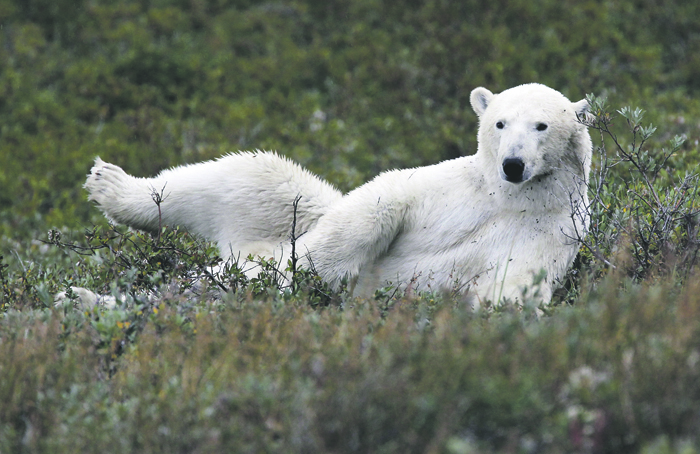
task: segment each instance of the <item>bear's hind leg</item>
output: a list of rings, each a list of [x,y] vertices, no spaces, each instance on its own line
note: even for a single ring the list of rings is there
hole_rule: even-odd
[[[104,162],[97,157],[84,186],[89,192],[88,200],[95,201],[104,214],[115,221],[124,224],[143,230],[154,231],[158,229],[158,216],[157,207],[151,195],[156,189],[149,185],[149,180],[130,176],[118,166]]]

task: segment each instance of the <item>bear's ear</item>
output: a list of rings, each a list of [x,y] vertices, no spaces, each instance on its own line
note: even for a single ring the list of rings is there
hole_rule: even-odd
[[[586,118],[588,113],[590,109],[590,105],[586,99],[584,99],[573,104],[574,110],[574,111],[578,118],[582,119],[582,120]]]
[[[474,111],[478,117],[481,117],[485,111],[494,96],[492,92],[487,89],[483,87],[477,87],[471,92],[470,99],[471,104]]]

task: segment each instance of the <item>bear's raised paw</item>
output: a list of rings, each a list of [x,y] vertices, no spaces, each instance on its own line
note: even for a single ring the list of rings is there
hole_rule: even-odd
[[[129,176],[118,166],[104,162],[100,158],[96,158],[95,163],[83,187],[89,192],[88,200],[94,201],[102,207],[108,207],[122,197],[132,184],[133,177]]]

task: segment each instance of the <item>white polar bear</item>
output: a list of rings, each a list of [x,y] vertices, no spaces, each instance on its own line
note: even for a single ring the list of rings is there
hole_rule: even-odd
[[[244,258],[250,254],[277,258],[284,264],[289,257],[295,198],[301,197],[297,207],[296,244],[302,266],[311,263],[322,278],[336,288],[346,279],[355,296],[369,296],[388,283],[421,291],[465,291],[483,301],[517,300],[543,269],[546,275],[539,288],[539,298],[547,302],[577,254],[579,244],[571,238],[587,229],[588,219],[575,208],[588,206],[587,185],[593,147],[586,127],[576,119],[588,110],[586,99],[573,104],[560,93],[541,84],[526,84],[495,94],[480,86],[471,93],[471,105],[479,118],[478,147],[476,154],[425,167],[388,171],[345,195],[286,158],[270,152],[245,152],[230,154],[216,160],[168,169],[153,178],[136,178],[97,158],[85,185],[91,199],[113,220],[143,230],[157,231],[159,225],[182,226],[217,243],[225,257]],[[154,190],[165,194],[159,210],[152,198]]]

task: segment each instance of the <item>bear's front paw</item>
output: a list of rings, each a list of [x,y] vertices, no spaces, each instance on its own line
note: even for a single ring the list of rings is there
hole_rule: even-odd
[[[83,187],[88,190],[89,194],[88,200],[97,202],[101,206],[107,206],[121,196],[124,189],[128,187],[129,175],[124,172],[120,167],[112,164],[106,163],[99,158],[96,158],[95,163],[91,170]]]

